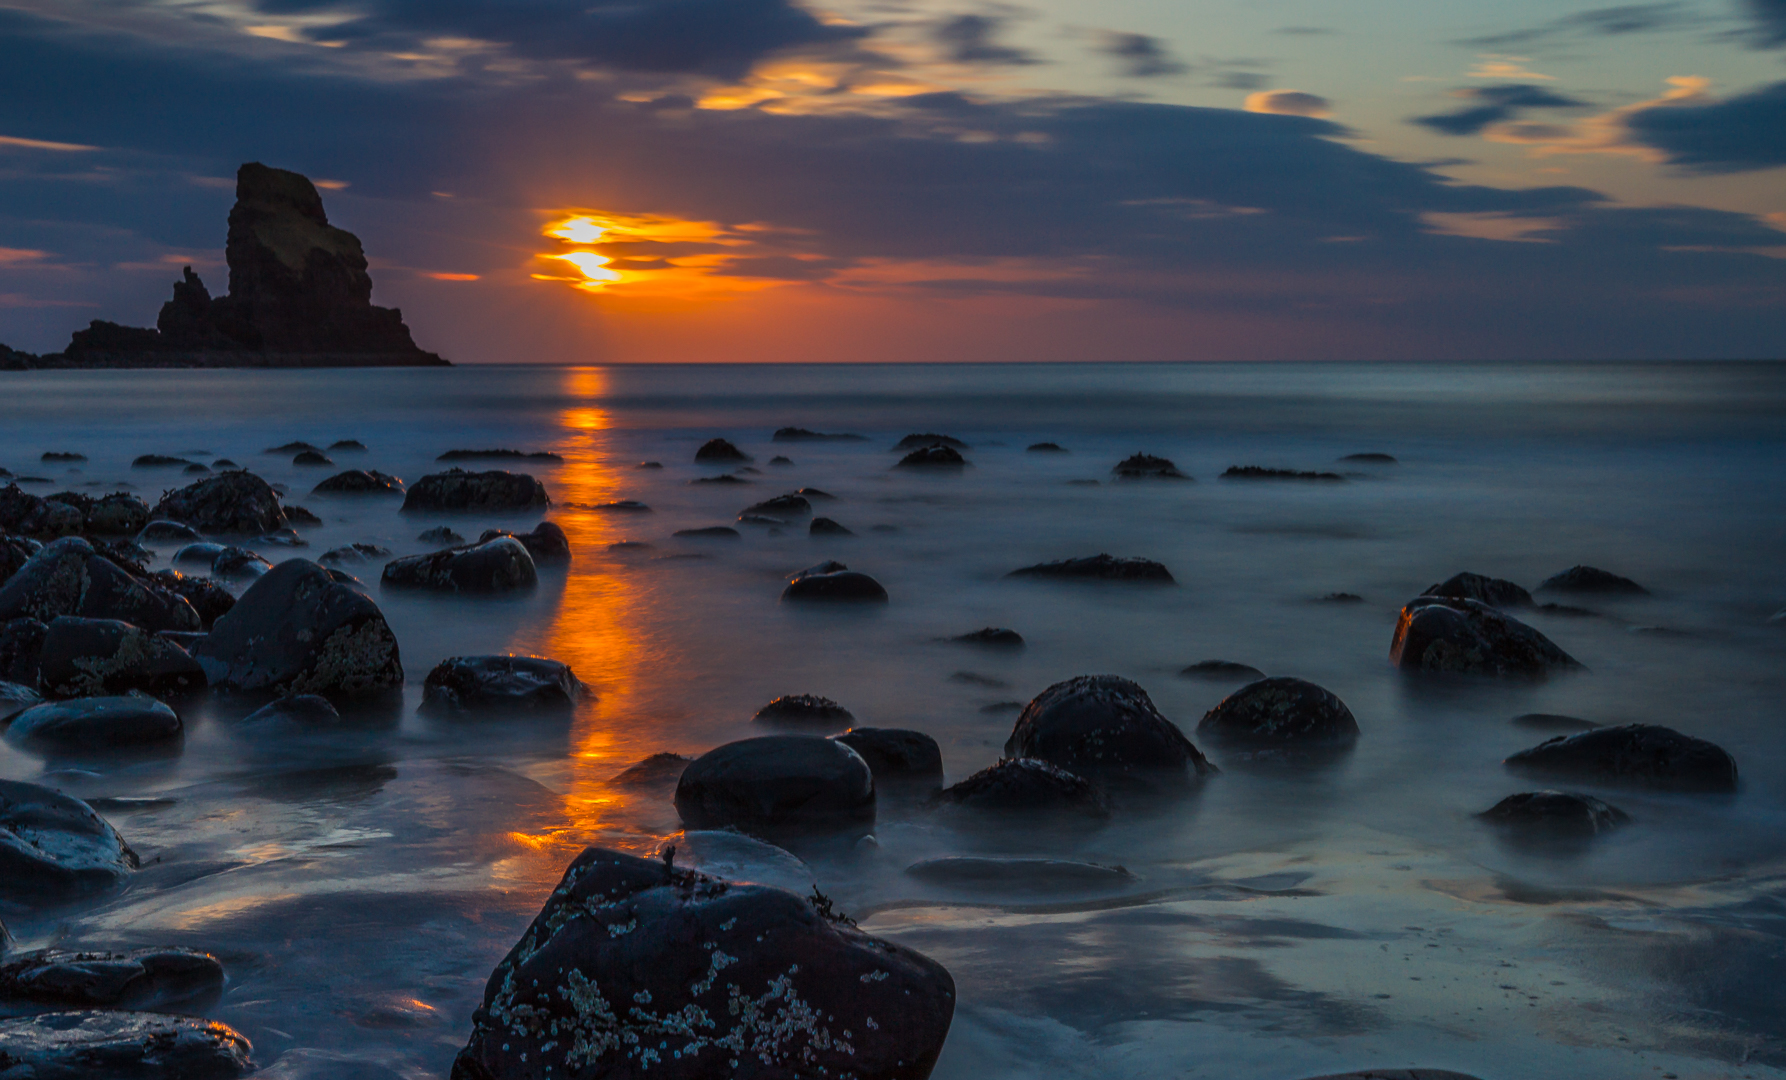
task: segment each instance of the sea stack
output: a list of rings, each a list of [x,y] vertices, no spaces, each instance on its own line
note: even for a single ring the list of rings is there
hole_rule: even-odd
[[[65,352],[36,358],[36,367],[291,367],[440,366],[448,362],[416,346],[399,310],[371,304],[372,282],[361,243],[353,233],[330,225],[315,185],[301,174],[249,162],[238,169],[236,202],[230,214],[226,251],[230,293],[215,298],[189,266],[174,287],[172,299],[162,306],[155,330],[97,321],[75,334]]]

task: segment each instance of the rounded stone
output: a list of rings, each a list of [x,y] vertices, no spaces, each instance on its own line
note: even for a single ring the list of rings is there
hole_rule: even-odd
[[[1547,790],[1510,795],[1477,816],[1485,821],[1521,832],[1562,836],[1592,836],[1630,822],[1629,814],[1592,796],[1558,791]]]
[[[381,583],[388,587],[466,593],[493,593],[528,589],[537,585],[538,575],[532,556],[521,542],[512,537],[502,536],[485,543],[396,559],[386,564],[381,575]]]
[[[940,748],[934,738],[922,732],[906,729],[865,727],[851,729],[832,738],[856,751],[869,766],[878,787],[890,785],[917,785],[940,786],[944,775]]]
[[[550,659],[512,655],[452,656],[432,669],[424,682],[422,710],[437,714],[570,712],[586,691],[569,666]]]
[[[29,1080],[94,1080],[100,1076],[134,1080],[231,1080],[253,1072],[251,1042],[225,1024],[204,1019],[143,1012],[98,1010],[48,1013],[0,1022],[0,1058]]]
[[[1200,736],[1242,746],[1277,746],[1346,742],[1356,739],[1360,731],[1352,713],[1336,695],[1313,683],[1298,678],[1276,677],[1255,681],[1229,695],[1204,715],[1196,730]]]
[[[16,716],[4,734],[6,743],[32,752],[58,754],[85,754],[165,745],[180,741],[184,730],[179,716],[168,705],[147,696],[120,696],[90,697],[33,706]]]
[[[30,905],[60,901],[114,887],[138,867],[138,859],[110,825],[84,802],[42,786],[22,782],[0,780],[0,900]]]
[[[699,757],[680,774],[674,802],[685,826],[696,829],[735,827],[745,832],[820,831],[846,830],[873,823],[876,803],[872,772],[863,758],[847,745],[818,736],[780,735],[753,738],[726,744]]]
[[[1579,668],[1581,664],[1537,630],[1485,603],[1465,598],[1423,596],[1409,602],[1401,611],[1390,649],[1390,662],[1403,670],[1508,676],[1536,676],[1555,670]]]
[[[781,597],[782,601],[811,602],[833,602],[886,603],[889,599],[886,589],[870,575],[848,570],[838,570],[824,573],[804,573],[792,581],[784,590]]]
[[[1737,790],[1738,768],[1731,754],[1715,744],[1658,725],[1629,724],[1598,728],[1566,736],[1558,736],[1505,758],[1507,767],[1524,772],[1617,784],[1630,784],[1686,791],[1727,792]]]
[[[939,792],[936,797],[937,804],[999,814],[1066,814],[1101,819],[1109,815],[1108,805],[1097,787],[1084,777],[1046,762],[1032,758],[1016,757],[1003,760]]]
[[[836,701],[817,695],[799,694],[779,696],[758,710],[753,717],[755,721],[779,724],[814,725],[833,728],[846,727],[854,722],[854,716]]]
[[[1079,676],[1050,686],[1024,707],[1004,748],[1007,757],[1036,759],[1096,780],[1157,778],[1162,779],[1205,775],[1216,770],[1187,737],[1158,711],[1143,688],[1128,679],[1113,675]]]

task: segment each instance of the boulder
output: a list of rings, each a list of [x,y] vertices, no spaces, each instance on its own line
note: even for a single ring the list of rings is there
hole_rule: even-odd
[[[941,785],[944,775],[940,748],[934,738],[916,730],[866,727],[854,728],[831,738],[851,748],[868,764],[878,789],[885,790],[888,786],[917,785],[936,787]]]
[[[845,569],[819,573],[803,572],[794,578],[781,594],[782,602],[851,602],[884,603],[889,601],[888,593],[878,581],[866,574]]]
[[[779,696],[758,710],[752,718],[757,721],[776,724],[813,725],[832,728],[847,727],[855,721],[853,715],[836,701],[816,695],[800,694]]]
[[[0,681],[0,727],[2,727],[16,715],[44,701],[43,696],[31,686],[9,681]]]
[[[40,659],[43,640],[47,632],[47,624],[27,616],[0,623],[0,679],[34,689],[40,684]]]
[[[292,459],[292,464],[296,466],[333,466],[333,461],[320,451],[312,450],[298,452]]]
[[[326,449],[332,452],[346,451],[351,452],[362,452],[368,449],[362,442],[356,439],[343,439],[332,442]]]
[[[236,597],[222,586],[208,578],[190,576],[173,569],[164,569],[151,575],[152,582],[164,590],[187,601],[198,615],[202,629],[209,630],[217,619],[228,613],[236,603]]]
[[[959,451],[950,446],[936,445],[919,448],[905,455],[894,467],[899,468],[944,469],[960,469],[968,463]]]
[[[1510,795],[1479,815],[1482,820],[1520,833],[1560,836],[1592,836],[1630,822],[1629,815],[1597,798],[1581,794],[1547,790]]]
[[[138,690],[157,697],[193,693],[207,686],[203,669],[180,645],[131,624],[116,620],[61,616],[49,622],[40,653],[40,685],[46,694],[59,698],[112,696]]]
[[[197,630],[202,625],[198,614],[187,601],[148,582],[140,581],[100,554],[85,539],[69,537],[48,544],[0,587],[0,619],[33,618],[46,621],[62,615],[120,619],[150,630]]]
[[[1183,473],[1168,459],[1143,453],[1137,453],[1118,463],[1112,470],[1113,474],[1122,479],[1191,479]]]
[[[1581,565],[1577,565],[1545,579],[1538,587],[1538,591],[1615,595],[1650,595],[1649,590],[1632,580],[1597,568]]]
[[[1185,677],[1202,679],[1210,681],[1252,681],[1266,678],[1264,672],[1252,666],[1236,662],[1216,659],[1197,662],[1181,669],[1178,674]]]
[[[318,562],[328,564],[364,564],[375,560],[389,557],[392,553],[389,549],[371,543],[355,543],[346,546],[330,549],[318,557]]]
[[[225,1024],[202,1019],[145,1012],[93,1010],[48,1013],[0,1022],[0,1074],[25,1080],[230,1080],[253,1072],[251,1042]]]
[[[495,470],[475,473],[455,468],[444,472],[424,476],[408,489],[401,511],[480,512],[520,512],[546,509],[551,504],[545,488],[538,479],[528,474]]]
[[[210,570],[219,556],[229,549],[228,545],[204,541],[184,545],[175,552],[170,561],[176,565]]]
[[[211,565],[211,573],[217,577],[234,580],[250,580],[260,577],[272,568],[273,564],[252,550],[231,546],[217,553]]]
[[[150,521],[150,508],[143,500],[129,493],[114,492],[94,500],[86,511],[85,529],[90,534],[113,536],[128,536],[138,534]]]
[[[1167,584],[1174,584],[1175,580],[1165,566],[1155,561],[1134,557],[1115,557],[1102,553],[1095,556],[1067,559],[1037,564],[1017,569],[1006,574],[1006,578],[1027,577],[1053,579],[1122,581]]]
[[[532,531],[525,533],[516,533],[500,530],[486,530],[480,537],[478,543],[483,544],[499,537],[509,537],[521,543],[537,565],[555,565],[568,563],[572,555],[568,538],[561,527],[551,521],[541,521]]]
[[[746,507],[740,514],[747,515],[755,514],[788,518],[811,515],[812,511],[811,503],[803,496],[792,494],[784,494]]]
[[[424,531],[416,537],[419,541],[443,545],[457,545],[465,543],[465,538],[447,526],[438,526]]]
[[[40,458],[41,462],[75,463],[88,461],[88,457],[84,454],[76,452],[67,452],[45,451]]]
[[[8,579],[28,562],[32,556],[42,549],[43,544],[37,540],[20,536],[0,535],[0,584]]]
[[[665,1080],[707,1080],[714,1077],[854,1077],[858,1080],[921,1080],[929,1075],[946,1038],[955,1002],[954,982],[941,966],[913,951],[864,933],[816,893],[809,899],[770,886],[730,883],[660,861],[592,847],[574,861],[532,925],[491,976],[468,1043],[453,1066],[452,1080],[517,1080],[522,1077],[661,1077]]]
[[[644,758],[609,778],[609,782],[618,785],[639,787],[669,784],[677,781],[687,765],[695,759],[670,752],[659,752]]]
[[[973,645],[1000,647],[1023,647],[1025,643],[1023,638],[1015,631],[1008,628],[996,627],[986,627],[979,630],[946,639],[952,642]]]
[[[694,455],[694,460],[698,463],[722,463],[745,462],[754,460],[724,438],[714,438],[703,444]]]
[[[205,534],[218,535],[262,535],[286,524],[286,516],[273,489],[264,480],[244,470],[221,473],[164,495],[153,510],[152,517],[183,523]]]
[[[437,714],[512,713],[569,713],[586,691],[569,666],[554,660],[513,655],[455,656],[440,662],[425,678],[421,710]]]
[[[301,505],[285,505],[284,510],[287,522],[295,526],[313,526],[322,524],[322,518]]]
[[[280,698],[252,712],[240,722],[244,725],[266,725],[302,730],[325,729],[338,725],[343,721],[340,712],[326,698],[313,694],[299,694]]]
[[[533,588],[539,582],[534,561],[524,545],[510,537],[500,537],[492,541],[425,554],[398,558],[386,564],[381,575],[381,583],[387,587],[466,593],[491,593]]]
[[[312,489],[312,494],[344,494],[405,495],[404,483],[400,478],[375,470],[349,470],[325,479]]]
[[[209,954],[183,949],[146,948],[122,952],[101,952],[46,949],[7,956],[0,964],[0,1009],[16,1010],[22,1005],[36,1010],[97,1008],[112,1009],[142,1009],[171,1012],[209,1003],[222,993],[225,977],[221,964]]]
[[[1537,630],[1480,601],[1439,596],[1421,596],[1402,608],[1390,649],[1390,662],[1403,670],[1481,674],[1500,676],[1533,676],[1556,670],[1581,668],[1579,663]]]
[[[123,881],[138,865],[137,858],[112,827],[85,803],[45,787],[23,782],[0,780],[0,901],[29,905],[62,901],[107,889]]]
[[[1658,725],[1628,724],[1600,728],[1565,736],[1558,736],[1505,758],[1506,766],[1521,772],[1612,784],[1628,784],[1685,791],[1730,792],[1738,788],[1737,764],[1729,753],[1715,744]]]
[[[1345,478],[1337,473],[1326,471],[1303,471],[1255,466],[1231,466],[1220,475],[1223,480],[1279,480],[1333,482],[1343,482]]]
[[[1053,442],[1041,442],[1030,445],[1026,448],[1028,452],[1051,453],[1067,453],[1067,449]]]
[[[893,446],[892,451],[905,451],[934,446],[943,446],[959,450],[968,449],[970,444],[951,436],[933,433],[915,433],[906,435]]]
[[[1313,683],[1291,677],[1272,677],[1255,681],[1227,696],[1204,715],[1196,731],[1202,737],[1240,747],[1279,748],[1317,744],[1349,743],[1357,738],[1360,731],[1351,711],[1335,694]]]
[[[809,526],[809,536],[816,537],[830,537],[855,536],[854,532],[829,517],[817,517],[812,519]]]
[[[976,811],[1004,814],[1063,814],[1101,819],[1109,816],[1109,808],[1099,789],[1085,778],[1046,762],[1030,758],[1007,758],[939,792],[935,798],[937,805],[960,807]]]
[[[1157,779],[1180,780],[1217,771],[1183,733],[1157,710],[1144,689],[1130,680],[1114,675],[1078,676],[1050,686],[1030,702],[1021,713],[1003,750],[1008,758],[1034,758],[1098,781]]]
[[[96,553],[112,561],[131,576],[140,580],[150,576],[146,565],[156,557],[153,552],[129,538],[115,538],[91,541]]]
[[[146,695],[133,695],[90,697],[40,704],[18,714],[4,733],[5,742],[18,748],[49,755],[87,755],[167,746],[181,741],[184,725],[171,707]]]
[[[282,563],[249,586],[230,613],[218,619],[207,639],[192,650],[213,683],[244,691],[283,694],[317,693],[333,697],[354,697],[390,691],[404,682],[398,644],[377,605],[364,594],[333,579],[327,570],[308,560],[294,559]]]
[[[872,772],[863,758],[845,744],[812,735],[781,735],[752,738],[725,744],[697,758],[681,773],[675,793],[675,805],[686,828],[703,829],[734,827],[747,833],[820,832],[866,828],[874,822],[876,800]]]
[[[1469,572],[1461,572],[1443,582],[1426,588],[1422,595],[1473,600],[1496,608],[1530,607],[1535,604],[1529,592],[1514,582]]]

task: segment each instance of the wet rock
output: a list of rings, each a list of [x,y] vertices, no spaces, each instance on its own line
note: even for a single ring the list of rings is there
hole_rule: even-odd
[[[273,489],[264,480],[247,471],[230,471],[213,476],[164,495],[153,510],[152,517],[183,523],[209,535],[261,535],[286,525],[286,516]]]
[[[448,657],[430,671],[424,683],[422,710],[433,714],[512,713],[569,713],[583,696],[586,690],[568,665],[544,658],[504,655]]]
[[[655,550],[655,545],[641,541],[619,541],[608,545],[607,550],[618,554],[637,553],[646,551]]]
[[[847,570],[847,565],[835,560],[828,560],[802,570],[793,575],[791,580],[811,575],[829,574]]]
[[[1101,792],[1084,777],[1037,759],[1019,757],[1005,759],[939,792],[935,798],[937,805],[1000,814],[1066,814],[1101,819],[1109,816],[1109,808]]]
[[[1533,676],[1556,670],[1579,668],[1580,664],[1538,631],[1488,605],[1475,600],[1423,595],[1402,608],[1390,650],[1390,662],[1403,670],[1481,674],[1500,676]]]
[[[228,613],[235,606],[236,598],[226,588],[207,578],[190,576],[173,569],[164,569],[151,575],[154,584],[189,603],[198,615],[202,629],[209,631],[217,619]]]
[[[465,543],[465,538],[447,526],[438,526],[427,530],[418,535],[417,539],[423,542],[447,545],[456,545]]]
[[[1515,726],[1541,730],[1575,732],[1590,730],[1601,726],[1581,718],[1560,714],[1538,713],[1527,713],[1513,717],[1510,722]]]
[[[371,543],[356,543],[349,545],[331,549],[318,557],[318,562],[326,564],[362,564],[389,557],[392,553],[389,549]]]
[[[846,537],[856,535],[853,531],[828,517],[815,517],[809,525],[809,535],[815,537]]]
[[[741,540],[741,535],[736,529],[726,526],[709,527],[678,530],[674,532],[673,536],[686,539],[707,540]]]
[[[102,952],[49,949],[11,955],[0,963],[0,1011],[97,1008],[150,1010],[172,1012],[213,1002],[223,991],[224,973],[221,964],[209,954],[183,949],[146,948],[122,952]]]
[[[723,1076],[793,1077],[850,1076],[863,1080],[920,1080],[929,1075],[947,1035],[954,1006],[954,985],[945,969],[917,953],[863,933],[821,898],[807,899],[763,885],[733,884],[657,861],[592,847],[575,860],[527,933],[492,974],[482,1005],[474,1012],[472,1039],[454,1064],[454,1080],[508,1080],[534,1076],[661,1076],[668,1080],[702,1080]]]
[[[1328,482],[1343,481],[1344,477],[1337,473],[1317,471],[1302,471],[1254,466],[1231,466],[1221,474],[1221,479],[1238,480],[1283,480]]]
[[[692,758],[670,752],[659,752],[640,760],[609,779],[612,784],[640,787],[670,784],[678,780]]]
[[[958,450],[969,449],[969,444],[951,436],[934,433],[916,433],[907,435],[893,446],[892,451],[905,451],[935,446],[949,447]]]
[[[313,512],[300,505],[288,505],[283,508],[288,523],[295,526],[314,526],[322,524],[322,519]]]
[[[1396,458],[1386,453],[1374,452],[1364,452],[1345,455],[1338,460],[1345,462],[1351,462],[1385,464],[1398,463]]]
[[[301,694],[283,697],[256,710],[242,720],[242,725],[274,725],[299,729],[313,729],[334,727],[342,722],[341,714],[326,698],[313,694]]]
[[[770,535],[781,535],[780,527],[790,524],[787,520],[754,514],[744,514],[737,519],[738,523],[743,525],[764,526],[771,528]]]
[[[489,542],[396,559],[386,564],[381,575],[381,584],[393,588],[411,588],[464,593],[492,593],[534,588],[538,581],[536,566],[525,546],[511,537],[500,537]]]
[[[98,553],[86,539],[70,537],[51,542],[36,554],[0,588],[0,621],[26,617],[47,621],[61,615],[120,619],[150,630],[198,630],[202,624],[198,614],[186,601],[151,582],[139,580]]]
[[[350,470],[327,478],[312,489],[312,494],[358,494],[405,495],[404,483],[400,478],[375,470]]]
[[[776,455],[769,460],[769,465],[774,466],[792,466],[794,463],[792,459],[784,455]]]
[[[192,463],[186,459],[168,455],[150,453],[139,456],[132,461],[132,467],[140,468],[155,467],[184,466]]]
[[[44,546],[40,541],[20,536],[0,535],[0,584],[8,579],[28,562]]]
[[[1615,595],[1650,595],[1649,590],[1630,579],[1593,567],[1578,565],[1543,580],[1538,587],[1538,591],[1544,591]]]
[[[116,492],[107,494],[92,502],[85,512],[85,528],[89,533],[105,536],[129,536],[140,532],[150,521],[150,508],[143,500],[129,493]]]
[[[1161,563],[1138,557],[1115,557],[1101,553],[1094,556],[1060,560],[1032,565],[1009,572],[1005,577],[1023,577],[1144,582],[1170,584],[1175,582],[1170,572]]]
[[[145,695],[89,697],[47,703],[30,708],[16,716],[3,737],[8,744],[37,753],[82,755],[163,746],[181,741],[184,729],[179,717],[169,706]]]
[[[1144,689],[1130,680],[1112,675],[1080,676],[1054,684],[1033,699],[1019,717],[1003,751],[1008,758],[1035,758],[1094,780],[1177,780],[1217,771],[1183,733],[1157,710]]]
[[[889,599],[887,591],[877,580],[866,574],[845,569],[817,573],[804,571],[793,579],[783,592],[781,598],[783,602],[887,603]]]
[[[47,499],[25,492],[15,483],[9,483],[0,493],[0,527],[12,533],[52,539],[81,532],[84,527],[85,515],[79,506],[61,500],[67,493]],[[20,482],[32,482],[33,478],[20,478]]]
[[[930,884],[964,888],[1027,891],[1063,891],[1102,890],[1127,888],[1137,881],[1136,876],[1123,867],[1063,859],[1018,857],[947,856],[914,863],[905,869],[906,875]]]
[[[871,825],[875,816],[875,789],[870,768],[860,755],[842,743],[811,735],[778,735],[753,738],[725,744],[699,757],[684,770],[678,782],[674,802],[685,826],[697,829],[734,827],[748,833],[815,832],[845,830]]]
[[[802,860],[783,848],[731,830],[688,830],[668,838],[659,850],[658,859],[669,859],[676,867],[692,870],[730,882],[765,885],[810,897],[816,891],[816,880],[810,867]]]
[[[1630,822],[1629,814],[1589,795],[1546,790],[1510,795],[1478,816],[1485,821],[1521,832],[1568,836],[1592,836]]]
[[[800,694],[779,696],[758,710],[753,717],[754,721],[778,724],[813,725],[833,728],[846,727],[854,722],[854,716],[836,701],[817,695]]]
[[[212,463],[214,469],[221,470],[238,469],[242,467],[232,460],[227,458],[219,458]]]
[[[964,467],[967,463],[966,459],[953,447],[939,445],[920,448],[905,455],[894,467],[899,468],[947,469],[958,469]]]
[[[1427,589],[1421,595],[1467,599],[1499,608],[1534,606],[1533,598],[1527,590],[1513,582],[1468,572],[1463,572]]]
[[[362,442],[356,439],[343,439],[331,443],[326,449],[331,452],[363,452],[368,449]]]
[[[810,502],[803,496],[791,494],[776,497],[751,505],[740,512],[744,514],[759,514],[787,518],[810,515],[813,511]]]
[[[86,455],[76,452],[44,452],[39,459],[43,462],[58,462],[69,463],[84,462],[88,460]]]
[[[541,521],[531,532],[517,533],[501,530],[487,530],[481,534],[478,543],[485,544],[500,537],[512,538],[524,546],[537,565],[556,565],[569,562],[571,557],[571,547],[567,536],[560,526],[550,521]]]
[[[809,487],[803,487],[796,490],[793,494],[803,497],[810,502],[819,501],[835,501],[837,497],[820,489]]]
[[[191,693],[206,687],[206,678],[200,665],[179,645],[123,621],[62,616],[49,622],[40,653],[40,685],[46,694],[59,698],[113,696],[136,690],[158,697]]]
[[[0,681],[0,727],[19,713],[44,701],[43,696],[30,685],[7,681]]]
[[[696,463],[721,463],[746,462],[754,460],[724,438],[714,438],[703,444],[693,456]]]
[[[1200,737],[1243,748],[1274,749],[1314,745],[1351,743],[1360,733],[1353,714],[1337,696],[1313,683],[1290,677],[1275,677],[1258,680],[1229,695],[1204,715],[1196,730]]]
[[[234,580],[248,580],[260,577],[273,567],[272,563],[255,552],[241,547],[228,547],[217,553],[210,570],[214,576]]]
[[[401,508],[404,512],[423,511],[452,512],[517,512],[546,509],[551,503],[545,488],[538,479],[528,474],[495,470],[475,473],[455,468],[445,472],[425,476],[409,488]]]
[[[306,441],[299,440],[273,447],[266,448],[263,453],[271,455],[289,455],[307,451],[312,452],[319,452],[321,448]]]
[[[1113,474],[1124,479],[1191,479],[1183,473],[1168,459],[1143,453],[1137,453],[1118,463],[1112,470]]]
[[[1631,784],[1685,791],[1720,792],[1735,791],[1738,781],[1737,765],[1730,754],[1717,745],[1658,725],[1631,724],[1596,728],[1569,736],[1559,736],[1507,757],[1505,764],[1516,771],[1607,783]]]
[[[635,500],[619,500],[606,503],[589,505],[569,504],[574,508],[605,512],[651,512],[651,507],[643,502]]]
[[[1027,447],[1027,452],[1050,453],[1064,453],[1068,452],[1064,447],[1052,442],[1042,442],[1033,444]]]
[[[333,461],[320,451],[308,450],[296,454],[291,461],[294,466],[333,466]]]
[[[29,905],[61,901],[107,889],[118,884],[138,867],[138,859],[109,824],[83,802],[42,786],[21,782],[0,780],[0,900]],[[0,1051],[7,1047],[0,1036]]]
[[[511,449],[490,449],[478,450],[454,449],[439,455],[436,460],[440,461],[511,460],[560,463],[564,460],[561,455],[551,452],[527,452]]]
[[[878,789],[884,791],[890,786],[940,786],[944,776],[940,748],[934,738],[916,730],[866,727],[854,728],[831,738],[848,746],[859,754],[869,766]]]
[[[250,1042],[226,1025],[214,1021],[146,1012],[98,1010],[48,1013],[0,1022],[0,1063],[8,1066],[4,1073],[34,1080],[95,1080],[111,1078],[134,1080],[224,1080],[244,1076],[253,1071]]]
[[[209,636],[193,650],[213,683],[245,691],[285,694],[316,693],[334,697],[356,697],[388,691],[402,685],[403,675],[397,642],[376,604],[364,594],[334,580],[324,568],[301,558],[285,561],[251,585],[228,614],[217,620]]]
[[[979,630],[949,638],[951,642],[974,645],[1002,647],[1024,647],[1025,641],[1015,630],[999,627],[986,627]]]
[[[43,639],[48,629],[44,622],[27,617],[20,617],[0,623],[0,679],[35,689],[40,683],[39,663]]]
[[[1214,659],[1202,661],[1189,665],[1177,673],[1182,676],[1215,681],[1258,680],[1266,677],[1264,672],[1252,666],[1225,660]]]
[[[784,427],[776,430],[772,436],[772,442],[801,442],[834,441],[858,442],[867,441],[864,436],[846,433],[821,433],[798,427]]]
[[[221,554],[230,549],[227,545],[202,541],[184,546],[175,552],[170,561],[177,565],[181,565],[209,570]]]
[[[214,472],[211,468],[201,463],[193,463],[186,466],[182,471],[188,475],[205,475]]]

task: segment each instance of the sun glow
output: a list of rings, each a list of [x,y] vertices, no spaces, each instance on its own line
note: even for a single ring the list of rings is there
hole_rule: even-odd
[[[785,246],[799,234],[758,223],[736,226],[657,215],[630,215],[575,209],[555,212],[541,230],[544,237],[561,242],[561,250],[537,254],[542,267],[531,276],[538,280],[564,282],[586,293],[646,296],[675,300],[756,291],[779,282],[740,271],[740,260],[763,255],[800,256]]]

